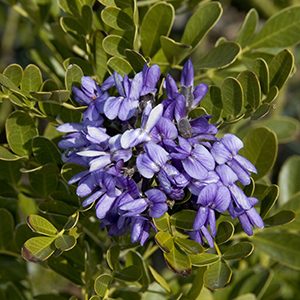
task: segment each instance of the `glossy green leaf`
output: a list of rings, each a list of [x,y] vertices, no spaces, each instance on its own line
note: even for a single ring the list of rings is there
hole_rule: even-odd
[[[22,80],[23,76],[23,70],[21,66],[17,64],[12,64],[10,65],[4,69],[3,74],[4,75],[8,78],[17,86],[19,86]]]
[[[124,59],[120,57],[114,56],[116,57],[112,57],[108,60],[107,65],[113,70],[117,72],[123,76],[130,73],[132,70],[131,65]]]
[[[40,136],[33,138],[32,143],[32,151],[33,155],[38,162],[42,164],[53,163],[57,163],[58,165],[61,161],[61,154],[60,152],[54,143],[50,140],[44,137]]]
[[[168,36],[170,32],[172,25],[174,21],[174,16],[175,14],[173,6],[167,3],[161,2],[152,6],[147,12],[144,17],[140,28],[141,42],[143,52],[144,56],[148,56],[152,57],[160,48],[160,36]]]
[[[300,225],[300,193],[297,193],[288,200],[284,205],[279,208],[281,209],[288,210],[292,210],[295,214],[295,219],[290,223],[284,226],[284,228],[298,230]]]
[[[13,217],[9,211],[5,209],[1,208],[0,209],[0,249],[4,249],[8,247],[11,243],[13,241],[14,229],[14,221]]]
[[[171,216],[170,220],[172,225],[173,225],[178,228],[191,231],[193,230],[193,225],[196,214],[196,211],[190,210],[183,210],[181,211],[176,213]]]
[[[43,261],[49,258],[54,252],[55,247],[51,247],[51,246],[54,241],[55,237],[33,237],[26,241],[22,249],[22,255],[26,260],[35,262],[38,261]]]
[[[156,228],[160,231],[165,231],[169,232],[170,230],[170,217],[168,213],[165,213],[164,215],[159,218],[153,218],[153,222]]]
[[[98,78],[99,82],[101,82],[104,80],[107,69],[106,63],[107,61],[107,55],[103,48],[102,44],[103,42],[104,36],[101,31],[96,31],[94,35],[94,44],[93,51],[95,63],[96,74]]]
[[[75,237],[71,235],[68,235],[64,234],[56,238],[54,243],[56,248],[62,251],[68,251],[75,247],[77,242]]]
[[[166,36],[161,36],[160,39],[161,46],[164,54],[170,64],[175,64],[179,63],[187,56],[188,56],[191,51],[192,47],[189,45],[177,42],[170,38]]]
[[[279,187],[276,185],[272,185],[267,188],[262,196],[256,196],[261,199],[260,212],[261,217],[264,218],[269,212],[272,208],[276,202],[278,198],[279,194]]]
[[[267,64],[265,60],[261,58],[259,58],[252,62],[250,66],[249,66],[251,70],[255,73],[259,80],[262,92],[267,95],[269,91],[269,84],[270,80],[269,69]]]
[[[163,231],[159,231],[155,236],[155,240],[156,242],[162,250],[162,251],[166,252],[170,252],[174,247],[173,237],[170,233]]]
[[[60,23],[62,28],[65,32],[69,32],[73,33],[77,35],[79,34],[84,35],[86,34],[86,30],[78,20],[77,18],[69,16],[65,16],[60,19]]]
[[[233,42],[224,42],[211,49],[205,56],[197,58],[197,61],[194,66],[196,70],[199,69],[208,69],[213,68],[217,69],[226,67],[233,63],[239,54],[240,52],[240,46],[237,44]]]
[[[215,240],[218,245],[222,244],[230,240],[234,233],[234,227],[232,223],[227,221],[222,221],[218,226],[217,230],[217,234]]]
[[[300,156],[290,156],[284,163],[281,169],[279,174],[279,178],[278,182],[280,190],[280,194],[279,199],[281,204],[283,204],[287,202],[290,198],[298,192],[300,191],[300,187],[299,183],[300,177]]]
[[[0,160],[7,161],[15,161],[23,158],[25,157],[19,156],[18,156],[12,153],[6,148],[2,146],[0,146]]]
[[[36,66],[31,64],[24,69],[23,77],[21,82],[21,86],[22,90],[29,91],[38,91],[40,88],[42,84],[42,77],[40,69]]]
[[[254,110],[258,108],[260,104],[261,98],[261,90],[259,81],[257,77],[253,72],[249,71],[245,71],[241,73],[240,73],[237,79],[240,83],[242,87],[244,98],[244,105],[247,109],[247,106]]]
[[[71,90],[73,84],[81,85],[81,79],[84,75],[80,67],[75,64],[72,65],[69,65],[66,71],[65,78],[65,85],[67,90]]]
[[[252,244],[249,242],[240,242],[238,243],[228,247],[228,249],[223,253],[222,257],[226,260],[231,260],[240,259],[244,258],[248,256],[252,253],[254,249],[253,244]]]
[[[162,276],[153,268],[149,265],[150,266],[148,266],[151,273],[156,282],[169,293],[171,292],[171,289],[169,285],[166,280],[165,280],[163,276]]]
[[[41,216],[32,214],[27,219],[27,223],[28,225],[34,232],[49,236],[55,236],[58,232],[55,226],[49,221]]]
[[[263,126],[268,128],[275,132],[277,136],[279,144],[280,143],[287,143],[292,141],[296,139],[299,132],[300,126],[300,125],[299,121],[293,118],[286,116],[274,116],[274,117],[264,120],[257,122],[257,126]]]
[[[193,241],[193,240],[176,237],[175,240],[175,242],[181,250],[188,254],[198,254],[204,251],[203,247],[197,242]]]
[[[52,164],[47,164],[42,166],[37,170],[29,173],[29,180],[32,187],[37,193],[43,196],[48,196],[51,192],[55,191],[58,183],[58,169],[56,165]]]
[[[294,57],[292,53],[289,50],[285,49],[278,54],[273,58],[269,64],[270,84],[271,87],[276,85],[280,90],[284,84],[291,74],[292,70],[294,66]]]
[[[134,282],[139,280],[141,277],[142,276],[141,269],[134,265],[131,265],[119,271],[115,271],[114,274],[114,278],[118,279],[119,280],[130,282]]]
[[[192,282],[192,285],[188,293],[187,294],[183,299],[186,300],[195,300],[199,299],[199,295],[201,299],[201,291],[203,290],[204,278],[204,274],[206,270],[206,267],[202,267],[197,270],[196,269],[196,274]]]
[[[210,253],[208,253],[204,252],[206,253],[202,253],[195,255],[190,255],[191,262],[193,266],[201,267],[210,265],[215,263],[219,261],[220,259],[220,257],[218,255]]]
[[[195,12],[189,19],[185,27],[183,35],[181,41],[181,43],[185,44],[190,45],[194,48],[199,44],[204,37],[216,23],[219,19],[222,13],[222,8],[219,2],[209,2],[207,3],[201,4]]]
[[[125,53],[125,49],[130,48],[131,48],[130,43],[123,37],[116,35],[108,35],[108,36],[104,38],[102,44],[103,48],[107,54],[114,56],[123,56]]]
[[[107,262],[109,266],[112,270],[118,270],[120,267],[119,260],[120,250],[120,246],[118,245],[113,245],[107,250],[106,257]]]
[[[218,261],[218,262],[208,267],[208,268],[204,275],[204,282],[205,286],[212,290],[222,288],[226,286],[230,281],[231,280],[232,272],[230,268],[227,264],[227,263],[221,260]]]
[[[278,214],[273,215],[266,219],[264,219],[264,223],[266,227],[269,227],[282,225],[287,224],[291,222],[295,219],[295,215],[296,216],[294,212],[290,210],[283,210],[277,213]]]
[[[232,300],[257,300],[256,296],[253,294],[249,293],[249,294],[242,295],[235,298]]]
[[[84,28],[86,33],[89,34],[91,31],[93,20],[93,15],[92,4],[88,5],[83,5],[81,9],[81,15],[80,22],[81,24]]]
[[[179,249],[176,246],[172,248],[170,252],[166,253],[164,253],[164,257],[168,266],[175,272],[182,275],[187,275],[191,273],[191,264],[190,257],[183,252],[183,251]]]
[[[20,170],[22,166],[22,162],[20,160],[16,161],[8,161],[0,160],[0,179],[13,184],[17,184],[21,178],[21,174]]]
[[[300,270],[300,236],[297,234],[281,231],[277,232],[265,232],[259,233],[254,236],[253,241],[257,249],[264,252],[274,260],[293,269]]]
[[[27,156],[30,150],[30,140],[34,137],[38,135],[38,132],[33,120],[26,112],[22,111],[14,111],[10,115],[6,121],[6,134],[8,143],[12,150],[17,154],[21,156]]]
[[[279,93],[278,87],[274,86],[270,88],[269,92],[265,98],[263,100],[263,105],[261,107],[266,104],[270,104],[271,103],[278,97]]]
[[[299,17],[300,11],[300,6],[295,6],[293,7],[289,7],[285,9],[280,11],[274,15],[265,23],[263,27],[250,43],[248,47],[252,49],[270,47],[268,48],[277,47],[286,47],[291,46],[299,42],[300,38],[300,21]]]
[[[257,174],[254,174],[253,177],[256,180],[266,175],[272,168],[275,162],[277,154],[277,139],[275,133],[267,128],[262,127],[260,128],[256,128],[248,132],[244,139],[244,148],[239,152],[251,161],[255,166],[257,170]]]
[[[221,88],[222,92],[223,114],[221,114],[225,117],[239,116],[238,115],[242,109],[244,100],[243,99],[243,94],[241,85],[235,78],[231,77],[227,77],[224,81]]]
[[[105,23],[109,26],[117,30],[121,30],[132,31],[134,28],[133,20],[122,10],[119,8],[110,6],[101,11],[101,17],[104,23]]]
[[[145,58],[139,53],[136,51],[128,49],[126,49],[125,52],[125,54],[132,68],[135,72],[140,72],[143,68],[146,63],[147,65],[147,62]]]
[[[112,280],[113,279],[111,275],[107,274],[103,274],[99,276],[95,279],[94,288],[95,292],[101,297],[104,297],[109,288],[110,285]]]
[[[238,33],[237,40],[236,38],[237,43],[239,43],[241,47],[245,47],[249,42],[255,33],[259,18],[258,14],[256,10],[252,8],[247,14],[241,27]]]

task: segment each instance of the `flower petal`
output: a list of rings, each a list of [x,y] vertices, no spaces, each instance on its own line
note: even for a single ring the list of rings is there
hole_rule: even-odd
[[[97,218],[101,220],[101,219],[105,218],[105,217],[107,213],[111,208],[115,200],[115,197],[110,197],[106,194],[105,193],[97,203],[96,206],[96,214]]]
[[[120,106],[122,102],[124,99],[123,97],[109,97],[106,101],[103,108],[105,116],[109,119],[111,120],[115,119],[118,115],[120,108]]]
[[[149,179],[153,177],[155,173],[159,171],[159,167],[150,159],[148,155],[144,154],[142,154],[138,156],[136,160],[136,165],[139,172],[142,176]]]
[[[232,134],[225,134],[223,138],[221,140],[222,144],[234,155],[236,155],[238,151],[242,148],[243,148],[243,142],[236,136]]]
[[[149,200],[150,201],[153,203],[157,203],[162,202],[162,203],[166,202],[167,198],[165,194],[161,191],[157,189],[153,188],[145,192],[145,194]]]
[[[217,193],[218,188],[216,184],[209,184],[204,187],[199,194],[197,201],[197,204],[201,204],[203,206],[209,206],[213,204],[215,200]]]
[[[145,126],[144,130],[148,133],[150,132],[162,116],[163,112],[163,106],[164,105],[160,104],[158,105],[152,109],[150,113],[146,123]]]
[[[199,207],[199,208],[194,221],[193,228],[195,230],[200,230],[201,228],[201,227],[205,226],[205,225],[207,221],[209,210],[207,207]]]
[[[110,155],[104,155],[99,157],[95,159],[93,159],[90,163],[90,172],[98,170],[103,168],[109,164],[111,163],[111,159]]]
[[[192,149],[192,154],[206,169],[210,171],[214,170],[215,166],[215,162],[214,159],[208,150],[202,145],[196,144],[194,147],[193,151]]]
[[[216,169],[217,174],[219,175],[222,182],[225,186],[229,186],[236,182],[238,179],[237,175],[234,173],[230,167],[224,164],[217,166]]]
[[[155,162],[158,166],[162,167],[169,159],[170,158],[168,152],[167,152],[160,146],[152,142],[148,142],[144,147],[147,153],[153,162]]]
[[[202,180],[206,178],[208,174],[208,172],[206,168],[200,163],[197,160],[192,157],[185,158],[187,159],[182,160],[182,164],[184,169],[188,175],[195,179]]]

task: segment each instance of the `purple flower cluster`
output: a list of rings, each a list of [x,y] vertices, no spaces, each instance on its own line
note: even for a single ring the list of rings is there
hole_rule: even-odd
[[[84,208],[95,202],[96,214],[111,235],[122,235],[131,230],[131,242],[139,242],[142,246],[149,237],[151,227],[156,230],[151,218],[159,218],[175,204],[178,212],[181,206],[197,211],[190,237],[202,244],[206,242],[211,248],[216,234],[216,212],[221,214],[228,211],[232,218],[238,218],[245,232],[251,236],[253,226],[263,228],[263,222],[254,207],[258,200],[246,196],[240,186],[250,184],[250,174],[256,171],[255,167],[246,159],[237,153],[243,146],[242,140],[231,134],[226,134],[220,139],[216,137],[218,131],[215,125],[209,123],[210,117],[206,115],[193,119],[189,117],[189,112],[198,106],[208,90],[207,84],[194,85],[194,70],[190,60],[184,65],[179,89],[173,77],[167,74],[164,82],[165,98],[158,104],[157,89],[161,71],[157,65],[145,66],[142,72],[138,73],[132,78],[114,73],[100,87],[91,77],[83,77],[81,88],[74,87],[73,92],[76,102],[87,106],[81,123],[69,123],[59,126],[58,130],[67,134],[59,143],[60,148],[64,150],[64,160],[85,166],[86,170],[74,176],[68,183],[77,183],[77,196],[84,198],[83,204]],[[187,195],[191,195],[188,201],[183,201]]]

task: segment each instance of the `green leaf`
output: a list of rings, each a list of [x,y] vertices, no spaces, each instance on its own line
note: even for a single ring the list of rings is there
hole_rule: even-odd
[[[254,164],[257,169],[257,173],[252,176],[256,180],[266,175],[272,168],[275,162],[277,154],[277,139],[275,133],[267,128],[262,127],[260,128],[256,128],[248,132],[244,139],[244,148],[239,152],[247,158]]]
[[[215,240],[218,245],[222,244],[230,240],[234,233],[234,227],[232,223],[227,221],[223,221],[218,225],[217,234]]]
[[[230,268],[227,264],[227,263],[221,260],[218,261],[218,262],[208,267],[208,268],[204,275],[204,282],[205,286],[212,290],[222,288],[226,286],[230,281],[231,280],[232,272]]]
[[[21,157],[14,154],[9,151],[9,150],[2,146],[0,146],[0,160],[7,161],[16,161],[21,159],[25,157]]]
[[[107,64],[111,69],[117,72],[123,76],[130,73],[132,70],[132,69],[129,63],[124,59],[120,57],[112,57],[108,60]]]
[[[213,264],[214,264],[220,260],[220,258],[218,255],[204,252],[206,253],[202,253],[195,255],[190,255],[191,262],[193,266],[200,267],[207,266]]]
[[[114,277],[119,280],[130,282],[134,282],[139,280],[140,279],[142,275],[141,270],[140,268],[134,265],[132,265],[125,268],[120,271],[115,271],[114,273]]]
[[[153,222],[156,228],[160,231],[165,231],[170,232],[170,217],[168,213],[165,213],[164,215],[159,218],[153,218]]]
[[[182,275],[187,275],[191,273],[191,262],[189,256],[185,254],[182,250],[178,249],[176,246],[172,248],[170,252],[166,253],[164,253],[164,257],[168,266],[175,272]]]
[[[270,83],[269,69],[267,64],[265,60],[261,58],[259,58],[254,61],[254,63],[253,61],[249,67],[257,76],[259,80],[262,92],[267,95],[269,92],[269,81]]]
[[[242,48],[246,46],[255,33],[259,18],[258,14],[256,10],[252,8],[247,14],[240,30],[239,31],[236,41],[238,43],[239,43]]]
[[[55,247],[51,247],[51,246],[54,241],[55,237],[33,237],[26,241],[22,249],[22,255],[26,260],[34,262],[47,260],[54,252]]]
[[[276,214],[266,219],[264,219],[264,223],[266,227],[270,227],[282,225],[287,224],[291,222],[295,219],[295,215],[296,216],[294,212],[289,210],[282,210]]]
[[[49,221],[41,216],[32,214],[27,219],[27,223],[28,225],[34,232],[49,236],[56,236],[56,235],[58,232],[54,225]]]
[[[270,185],[265,191],[263,195],[264,196],[256,196],[259,197],[261,199],[260,212],[261,217],[264,218],[269,212],[272,208],[276,202],[278,198],[279,194],[279,187],[276,185]]]
[[[8,144],[15,153],[21,156],[25,156],[29,154],[30,145],[29,141],[34,137],[38,135],[38,132],[33,120],[26,112],[20,111],[14,111],[10,115],[6,121],[6,132]]]
[[[119,270],[120,266],[119,261],[120,250],[120,246],[118,245],[113,245],[107,250],[106,257],[107,262],[109,266],[112,270]]]
[[[269,64],[270,84],[271,87],[276,85],[280,90],[282,87],[289,77],[294,67],[294,57],[292,53],[289,50],[285,49],[278,54],[273,58]]]
[[[5,209],[1,208],[0,209],[0,249],[3,249],[8,248],[8,247],[11,243],[13,241],[14,235],[14,221],[13,217],[10,212]]]
[[[279,178],[278,182],[280,190],[280,194],[279,199],[281,204],[283,204],[287,202],[290,198],[298,192],[300,191],[300,187],[299,183],[300,177],[300,156],[291,156],[286,160],[281,169],[279,174]]]
[[[293,269],[300,270],[300,236],[297,234],[290,233],[282,231],[276,232],[265,232],[259,233],[254,236],[253,241],[258,250],[265,252],[268,255],[274,260]]]
[[[208,69],[213,68],[217,69],[226,67],[233,63],[235,61],[241,50],[239,45],[233,42],[225,42],[223,43],[218,45],[214,48],[210,50],[209,51],[205,56],[198,58],[197,57],[197,61],[194,66],[196,70],[201,69]]]
[[[193,240],[176,237],[175,240],[175,242],[181,250],[188,254],[198,254],[204,251],[203,247],[197,242],[193,241]]]
[[[147,62],[145,58],[139,53],[136,51],[128,49],[126,49],[125,52],[126,58],[127,56],[128,61],[132,67],[135,72],[140,72],[143,68],[146,63],[147,65]]]
[[[38,169],[34,171],[29,173],[29,180],[32,188],[39,194],[43,196],[48,196],[51,192],[55,191],[58,183],[58,169],[56,165],[54,164],[47,164],[42,166]]]
[[[169,293],[171,292],[171,289],[169,285],[165,279],[153,268],[150,265],[148,266],[151,273],[156,282]]]
[[[257,300],[256,296],[253,294],[249,293],[249,294],[242,295],[235,298],[232,300]]]
[[[181,211],[176,213],[171,216],[170,220],[172,225],[173,225],[178,228],[186,230],[193,231],[193,225],[196,214],[196,211],[190,210],[183,210]]]
[[[166,36],[161,36],[160,39],[161,46],[164,54],[170,64],[177,64],[181,62],[186,56],[188,56],[191,51],[192,47],[189,45],[177,42],[170,38]]]
[[[147,12],[144,17],[140,28],[141,42],[143,52],[144,56],[153,57],[156,52],[160,49],[160,36],[168,36],[172,27],[174,20],[175,13],[172,5],[164,2],[160,2],[152,6]]]
[[[261,48],[283,47],[282,48],[291,46],[299,42],[300,38],[300,20],[299,16],[300,12],[300,6],[295,6],[293,7],[289,7],[285,9],[280,11],[274,15],[265,23],[263,27],[250,43],[248,47],[252,49]]]
[[[31,64],[27,66],[24,71],[22,80],[21,82],[21,86],[22,90],[29,91],[38,91],[40,88],[42,84],[42,77],[40,69],[36,66]]]
[[[64,164],[61,170],[61,174],[65,181],[69,181],[74,175],[85,170],[86,168],[82,166],[75,164],[71,163],[68,163]]]
[[[263,98],[263,105],[261,107],[265,104],[270,104],[278,97],[279,93],[279,91],[277,87],[276,86],[272,86],[274,87],[271,87],[268,94],[264,100]]]
[[[129,31],[133,31],[134,27],[133,20],[122,10],[119,8],[110,6],[105,8],[105,9],[101,11],[101,17],[104,23],[106,23],[106,24],[114,29],[123,31],[124,30]]]
[[[173,236],[168,232],[163,231],[159,231],[155,236],[155,240],[157,244],[158,244],[162,251],[166,252],[170,252],[174,247]]]
[[[261,98],[261,90],[259,81],[257,77],[253,72],[249,71],[245,71],[241,73],[240,73],[237,79],[240,83],[242,87],[244,98],[244,105],[245,107],[250,106],[250,108],[254,110],[258,108],[260,104]]]
[[[0,179],[2,179],[8,182],[15,184],[17,184],[21,177],[20,168],[22,167],[22,163],[20,160],[16,161],[8,161],[0,160]]]
[[[84,28],[87,35],[88,34],[92,31],[91,30],[93,21],[93,15],[92,4],[88,5],[83,5],[81,9],[81,15],[80,22]]]
[[[65,78],[65,85],[67,90],[71,90],[73,84],[77,84],[79,85],[81,84],[81,80],[84,75],[83,72],[80,67],[75,64],[71,65],[69,65],[66,71]]]
[[[53,163],[61,164],[61,155],[58,149],[54,143],[50,140],[44,137],[39,136],[32,139],[32,151],[33,155],[38,162],[42,164]]]
[[[62,251],[68,251],[75,247],[77,242],[75,237],[71,235],[63,234],[55,239],[55,243],[54,243],[56,248]]]
[[[4,72],[3,70],[3,75],[4,75],[8,78],[17,86],[19,86],[22,80],[23,74],[23,70],[21,66],[17,64],[12,64],[5,68]]]
[[[111,275],[107,274],[103,274],[99,276],[95,279],[94,288],[95,291],[100,297],[104,297],[109,288],[110,284],[112,280],[113,279]]]
[[[124,37],[116,35],[110,34],[112,35],[109,35],[105,38],[103,39],[102,44],[104,51],[108,54],[112,56],[121,56],[125,55],[125,49],[130,48],[131,48],[131,46],[129,42]]]
[[[243,99],[243,94],[241,85],[235,78],[231,77],[227,77],[224,81],[221,88],[222,92],[223,112],[223,116],[225,117],[238,116],[242,109],[244,100]]]
[[[94,35],[94,56],[96,72],[99,82],[103,82],[107,69],[106,63],[107,61],[107,55],[103,48],[102,44],[103,42],[104,36],[101,31],[96,31]]]
[[[254,248],[253,244],[249,242],[242,242],[238,243],[228,247],[228,249],[224,252],[222,256],[225,260],[229,260],[242,259],[248,256],[253,252]]]
[[[185,27],[183,35],[181,41],[184,44],[191,45],[194,50],[208,32],[216,23],[219,19],[222,13],[222,8],[220,3],[216,2],[210,2],[208,3],[200,4],[199,7],[193,15],[189,19]]]
[[[204,280],[204,274],[206,270],[206,267],[201,267],[203,268],[199,268],[196,272],[196,275],[193,280],[192,283],[192,285],[189,291],[184,299],[187,300],[195,300],[199,299],[199,295],[200,295],[203,288]]]
[[[81,34],[81,35],[85,35],[86,34],[86,30],[81,24],[78,20],[77,18],[69,16],[65,16],[60,19],[60,24],[63,30],[68,33],[68,32],[73,33],[76,35]]]

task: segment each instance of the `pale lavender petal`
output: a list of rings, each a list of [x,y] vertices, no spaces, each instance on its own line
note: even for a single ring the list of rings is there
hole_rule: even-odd
[[[212,248],[214,247],[214,243],[213,239],[210,234],[206,227],[203,226],[201,229],[201,231],[203,235],[207,241],[210,247]]]
[[[204,187],[199,194],[197,201],[197,204],[201,204],[203,206],[208,206],[214,202],[216,197],[218,188],[216,184],[209,184]]]
[[[154,173],[158,172],[160,168],[145,154],[141,154],[143,155],[139,155],[136,160],[136,165],[139,172],[143,177],[151,179],[154,175]]]
[[[146,123],[145,126],[144,130],[148,133],[150,132],[162,116],[163,112],[163,106],[164,105],[160,104],[158,105],[152,109],[150,113]]]
[[[101,189],[100,191],[97,191],[83,201],[82,206],[85,207],[89,206],[92,202],[93,203],[101,197],[104,193]]]
[[[208,172],[206,168],[200,163],[195,159],[193,157],[189,157],[185,159],[182,162],[183,167],[187,174],[193,178],[200,180],[202,180],[206,178],[208,174]]]
[[[219,175],[221,180],[225,186],[229,186],[236,182],[238,179],[237,175],[234,173],[230,167],[224,164],[217,166],[216,169],[217,174]]]
[[[89,126],[87,128],[88,135],[87,137],[89,140],[89,136],[91,138],[93,142],[97,143],[101,143],[106,141],[111,137],[101,128]]]
[[[88,96],[92,98],[94,95],[95,97],[95,91],[97,90],[95,81],[90,77],[88,76],[83,76],[81,79],[81,83],[82,87]]]
[[[160,146],[152,142],[148,142],[144,147],[149,156],[152,160],[154,162],[159,166],[162,167],[169,159],[170,158],[168,152],[167,152]]]
[[[252,208],[251,208],[246,212],[252,224],[259,228],[264,228],[264,223],[262,219],[253,206]]]
[[[133,99],[139,99],[141,91],[143,84],[143,76],[142,72],[140,72],[136,74],[131,83],[130,91],[128,97],[128,98]]]
[[[216,228],[216,224],[215,213],[213,209],[209,209],[208,219],[208,223],[210,227],[211,234],[214,238],[216,236],[216,232],[217,232]]]
[[[233,198],[238,207],[239,207],[246,210],[251,208],[251,205],[243,191],[237,186],[236,185],[232,185],[231,187],[230,185],[230,191]]]
[[[146,190],[145,195],[148,197],[149,201],[154,202],[152,203],[166,202],[167,198],[165,194],[161,191],[157,189],[151,189],[147,191]]]
[[[200,230],[201,228],[201,227],[205,226],[208,217],[209,209],[206,207],[199,207],[199,208],[194,221],[193,228],[195,230]]]
[[[134,215],[138,214],[142,212],[147,208],[148,204],[146,200],[142,198],[138,198],[140,199],[133,199],[130,201],[125,202],[127,203],[120,204],[119,209],[123,211],[131,211],[135,214]]]
[[[214,170],[215,166],[215,162],[211,154],[210,153],[204,146],[197,144],[196,146],[195,144],[193,151],[192,149],[192,153],[193,157],[197,159],[206,169],[210,171]]]
[[[112,120],[116,118],[118,115],[120,108],[120,106],[122,102],[124,99],[123,97],[109,97],[106,101],[103,108],[104,112],[104,113],[108,119]]]
[[[120,106],[118,116],[120,120],[125,121],[130,119],[135,113],[138,106],[138,101],[136,100],[132,100],[128,98],[124,98]]]
[[[86,151],[81,151],[77,152],[77,155],[88,157],[95,157],[100,156],[107,155],[107,152],[102,151],[90,150],[84,150]]]
[[[104,155],[100,157],[92,160],[90,163],[90,170],[91,172],[97,170],[104,168],[106,166],[111,163],[111,159],[110,155]]]
[[[178,93],[178,89],[175,81],[172,76],[168,74],[166,77],[165,81],[166,89],[168,97],[172,99],[175,98],[176,94]]]
[[[227,163],[230,167],[236,174],[240,182],[245,186],[250,184],[251,182],[249,173],[242,167],[241,166],[235,159],[233,159]]]
[[[137,145],[135,143],[139,136],[141,136],[143,133],[142,129],[138,128],[139,129],[131,129],[126,131],[121,135],[120,142],[121,147],[124,149],[132,148],[133,147]]]
[[[120,94],[120,96],[124,97],[126,96],[125,93],[122,83],[123,79],[121,75],[116,72],[114,72],[113,76],[115,83],[115,85],[117,89],[119,94]]]
[[[194,108],[197,107],[201,100],[204,98],[208,91],[208,86],[206,84],[200,83],[202,84],[197,85],[194,90],[193,95],[194,95],[194,99],[192,107]]]
[[[170,120],[167,118],[163,117],[161,118],[160,118],[156,125],[156,128],[155,128],[160,135],[161,135],[163,139],[170,139],[172,140],[177,138],[178,134],[175,124]]]
[[[248,171],[256,174],[257,173],[257,169],[255,167],[249,160],[242,156],[237,154],[234,158],[242,167]]]
[[[168,209],[168,205],[165,203],[156,203],[154,206],[150,207],[149,212],[150,217],[154,218],[158,218],[162,216]]]
[[[179,121],[187,116],[186,105],[186,101],[184,96],[180,94],[176,97],[175,102],[176,102],[175,106],[174,115],[177,122],[179,122]]]
[[[143,230],[144,220],[140,218],[137,218],[133,224],[131,234],[131,242],[134,243],[138,241]]]
[[[94,189],[96,185],[95,178],[92,176],[90,176],[86,178],[86,179],[79,183],[79,184],[76,190],[76,194],[80,197],[85,197],[91,193]]]
[[[115,161],[124,160],[122,161],[127,162],[132,157],[132,153],[131,149],[128,149],[124,150],[119,150],[115,151],[112,155],[112,160]]]
[[[243,142],[236,136],[232,134],[225,134],[223,138],[221,140],[222,144],[234,155],[236,155],[238,151],[242,148],[243,148]]]
[[[238,218],[243,229],[246,234],[250,236],[254,234],[253,233],[252,225],[246,213],[242,214],[238,217]]]
[[[77,132],[82,130],[83,129],[83,125],[78,123],[66,123],[61,125],[56,128],[59,132],[67,133],[72,132]]]
[[[188,86],[193,86],[194,76],[194,70],[193,65],[191,60],[189,59],[184,65],[181,76],[181,86],[190,87]]]
[[[224,187],[225,186],[220,186],[217,191],[216,197],[214,202],[215,204],[215,209],[219,212],[223,212],[227,210],[230,204],[231,200],[231,196],[229,191],[228,188]]]
[[[89,174],[89,171],[84,171],[80,172],[73,176],[68,182],[69,185],[73,184],[77,182],[82,179],[82,178],[88,174]]]
[[[211,153],[215,160],[218,164],[223,164],[232,159],[232,155],[231,154],[225,146],[220,142],[215,142],[212,147],[211,149]]]
[[[115,197],[110,197],[106,194],[105,193],[97,203],[96,208],[96,215],[98,219],[103,219],[106,215],[107,213],[111,208],[115,200]]]

